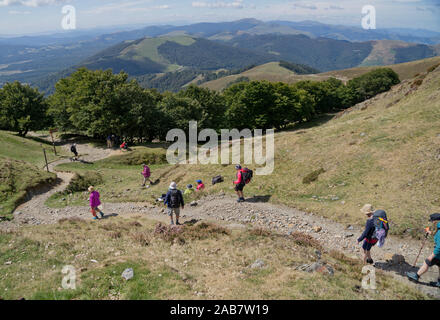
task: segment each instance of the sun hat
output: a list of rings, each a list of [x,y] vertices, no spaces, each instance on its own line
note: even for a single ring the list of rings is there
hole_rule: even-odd
[[[202,180],[198,179],[200,180],[196,180],[197,183],[202,183]]]
[[[374,213],[374,207],[370,204],[366,204],[359,210],[363,213],[367,215]]]
[[[187,189],[192,189],[193,187],[193,185],[192,184],[188,184],[187,187]]]
[[[89,186],[88,190],[89,192],[93,192],[94,191],[94,187],[93,186]]]
[[[175,190],[173,189],[177,189],[177,184],[174,182],[172,182],[169,187],[169,188]]]

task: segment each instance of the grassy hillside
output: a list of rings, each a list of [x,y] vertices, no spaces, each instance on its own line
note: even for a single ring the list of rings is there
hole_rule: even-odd
[[[80,64],[92,69],[102,69],[111,68],[115,73],[124,70],[133,76],[175,71],[181,67],[188,67],[205,70],[215,70],[221,68],[238,68],[246,66],[250,64],[260,64],[272,60],[269,54],[256,53],[245,49],[236,48],[216,42],[200,38],[196,38],[183,35],[178,36],[168,36],[153,38],[144,38],[133,41],[128,41],[124,42],[102,51]]]
[[[267,64],[259,66],[242,73],[218,79],[204,83],[200,86],[220,91],[228,86],[232,82],[241,77],[247,77],[251,80],[266,80],[274,82],[280,81],[287,83],[294,83],[302,80],[323,81],[333,77],[345,81],[362,75],[377,68],[373,66],[367,67],[360,67],[315,74],[305,75],[298,75],[280,66],[278,62],[272,62]],[[387,66],[396,72],[401,80],[411,79],[418,74],[422,74],[428,70],[428,69],[440,64],[440,57],[434,57],[432,58],[424,59],[415,61]]]
[[[56,177],[54,173],[49,173],[39,169],[35,166],[31,165],[27,162],[5,158],[0,156],[0,218],[11,218],[11,212],[20,204],[25,200],[28,192],[55,182]]]
[[[128,217],[118,217],[96,223],[79,219],[61,220],[58,224],[23,228],[17,233],[0,234],[0,290],[2,299],[102,299],[108,300],[131,299],[356,299],[426,299],[429,298],[378,270],[376,274],[377,290],[362,290],[360,286],[362,278],[362,266],[358,261],[336,252],[323,253],[320,260],[325,266],[322,272],[308,272],[300,270],[301,266],[318,261],[316,250],[323,250],[318,243],[309,236],[297,234],[288,237],[275,235],[258,229],[234,230],[208,223],[200,223],[173,230],[141,216],[132,215]],[[65,275],[61,271],[65,265],[72,265],[76,270],[76,290],[65,290],[60,286]],[[134,268],[134,277],[127,281],[120,276],[126,268]],[[265,264],[261,267],[251,267],[258,258]]]
[[[247,196],[267,196],[271,202],[285,204],[322,215],[343,223],[360,225],[365,222],[358,209],[366,202],[387,210],[392,221],[392,233],[403,235],[408,233],[416,236],[425,223],[427,214],[439,210],[439,173],[437,169],[439,156],[440,142],[438,135],[440,131],[440,104],[439,100],[440,68],[427,74],[423,74],[417,79],[407,80],[390,91],[360,105],[342,116],[319,125],[309,125],[277,134],[276,139],[275,169],[272,175],[255,177],[254,181],[246,189]],[[132,201],[153,199],[166,191],[170,181],[176,181],[182,187],[200,178],[208,182],[214,175],[223,174],[226,182],[213,187],[209,186],[207,192],[221,192],[233,193],[231,181],[234,177],[234,166],[208,165],[182,165],[175,167],[166,166],[153,169],[153,179],[160,178],[162,182],[147,191],[138,190],[140,168],[134,167],[128,171],[121,184],[107,182],[101,187],[105,201],[115,201],[115,196]],[[312,183],[304,183],[302,179],[321,168],[325,171]]]
[[[227,87],[231,83],[240,78],[246,77],[250,80],[265,80],[275,82],[295,83],[301,80],[328,80],[331,76],[322,75],[320,74],[300,75],[283,67],[281,67],[279,62],[271,62],[253,68],[244,72],[234,75],[224,77],[201,84],[200,86],[219,91]]]

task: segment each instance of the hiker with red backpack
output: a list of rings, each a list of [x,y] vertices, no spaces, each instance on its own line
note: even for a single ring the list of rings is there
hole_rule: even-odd
[[[183,196],[181,191],[177,189],[177,185],[174,181],[170,185],[169,190],[166,195],[165,198],[164,204],[167,205],[168,209],[168,213],[170,217],[171,225],[174,225],[173,217],[173,213],[175,214],[176,218],[176,225],[180,225],[179,220],[180,212],[180,208],[184,209],[184,201]]]
[[[248,184],[251,180],[253,175],[253,171],[247,168],[242,169],[241,165],[236,165],[235,168],[237,172],[237,180],[233,181],[233,182],[235,186],[235,190],[238,196],[238,198],[237,202],[244,202],[245,200],[243,192],[243,190],[246,184]]]
[[[363,242],[362,246],[364,257],[363,259],[365,264],[373,264],[374,262],[371,256],[371,252],[372,247],[379,243],[378,246],[381,247],[384,245],[385,239],[388,233],[389,227],[388,219],[384,210],[375,210],[371,204],[366,204],[360,211],[366,215],[368,219],[367,220],[364,232],[362,234],[358,239],[358,243]]]

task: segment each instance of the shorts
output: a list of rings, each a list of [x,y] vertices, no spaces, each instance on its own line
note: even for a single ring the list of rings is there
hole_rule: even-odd
[[[177,216],[181,215],[180,214],[180,208],[168,208],[168,214],[171,218],[173,214],[173,213]]]
[[[427,258],[426,260],[427,261],[425,261],[428,266],[431,267],[435,265],[440,267],[440,259],[436,258],[435,258],[431,261],[430,262]]]
[[[243,191],[243,190],[245,186],[245,184],[237,184],[235,187],[235,191]]]
[[[370,241],[364,240],[364,242],[362,248],[367,251],[370,251],[373,246],[377,243],[377,239],[373,239],[375,240],[368,240]]]

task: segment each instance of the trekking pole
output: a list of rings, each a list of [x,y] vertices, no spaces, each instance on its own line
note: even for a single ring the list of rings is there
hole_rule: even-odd
[[[415,268],[418,259],[425,245],[428,238],[429,233],[428,235],[428,233],[425,234],[425,238],[424,240],[421,248],[419,252],[413,265]],[[426,232],[426,229],[425,230]]]

